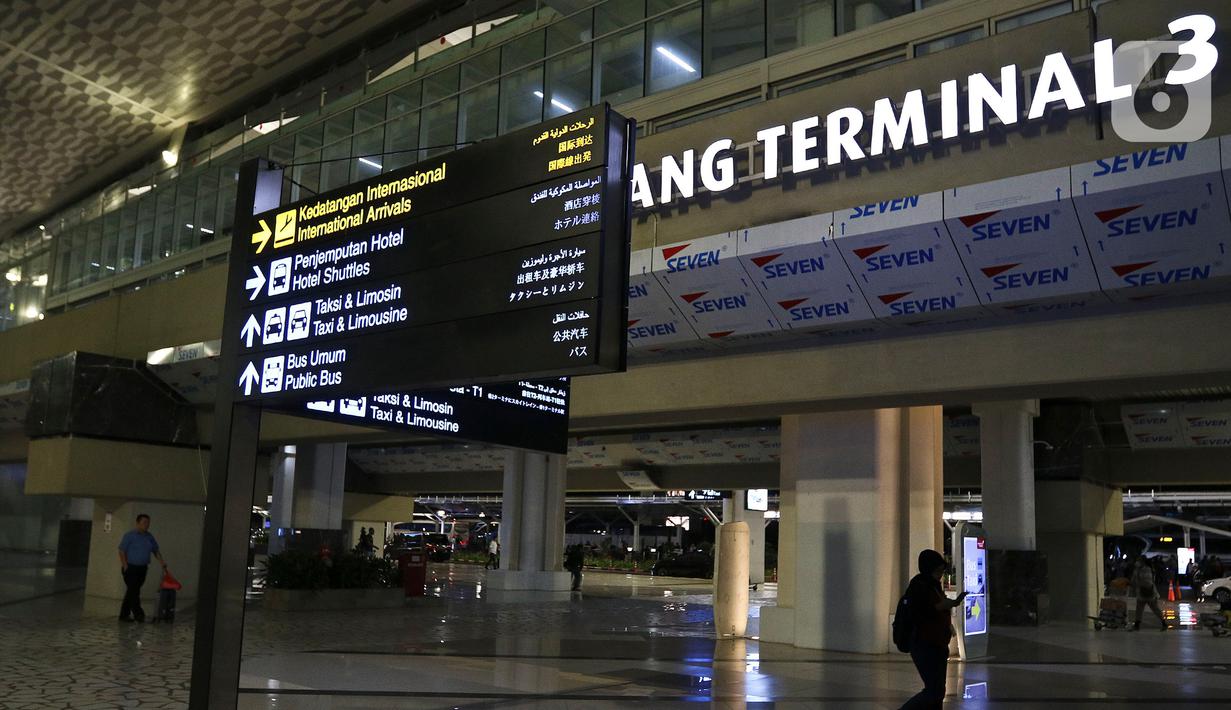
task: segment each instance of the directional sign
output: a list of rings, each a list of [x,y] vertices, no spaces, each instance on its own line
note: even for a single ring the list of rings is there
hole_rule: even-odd
[[[415,393],[389,393],[311,401],[291,412],[301,416],[441,436],[558,453],[567,453],[568,396],[569,388],[566,378],[479,386],[470,386]]]
[[[629,205],[630,123],[602,105],[257,215],[248,222],[250,238],[231,254],[246,263],[244,289],[232,295],[244,306],[227,329],[225,346],[238,357],[236,396],[295,408],[307,400],[351,400],[407,392],[623,370],[626,356]]]

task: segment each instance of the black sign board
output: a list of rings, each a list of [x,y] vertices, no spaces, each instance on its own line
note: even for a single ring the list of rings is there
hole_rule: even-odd
[[[568,378],[460,387],[417,393],[390,393],[339,398],[309,402],[301,408],[287,409],[288,413],[317,419],[496,444],[555,453],[567,453],[568,395]]]
[[[295,408],[309,400],[349,399],[428,390],[624,370],[629,216],[630,123],[604,106],[589,109],[254,216],[250,235],[232,250],[232,259],[243,259],[243,283],[232,283],[230,297],[244,304],[239,321],[228,325],[223,347],[239,357],[235,399]]]

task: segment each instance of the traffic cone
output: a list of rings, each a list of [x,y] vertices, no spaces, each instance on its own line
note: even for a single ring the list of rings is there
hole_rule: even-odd
[[[1173,580],[1168,587],[1168,602],[1176,602],[1175,582]]]

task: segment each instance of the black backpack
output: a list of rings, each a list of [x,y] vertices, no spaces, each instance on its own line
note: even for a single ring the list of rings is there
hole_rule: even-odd
[[[892,641],[899,651],[906,653],[910,652],[911,637],[914,629],[907,597],[905,593],[898,601],[892,625]]]

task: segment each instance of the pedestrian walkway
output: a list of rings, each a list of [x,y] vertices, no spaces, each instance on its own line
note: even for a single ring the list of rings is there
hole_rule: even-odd
[[[468,707],[553,708],[679,707],[684,702],[709,702],[718,707],[894,709],[918,688],[918,679],[906,655],[868,656],[805,650],[750,640],[715,642],[706,580],[662,579],[590,571],[580,594],[500,600],[483,588],[484,571],[476,565],[432,565],[429,595],[397,610],[296,613],[266,612],[255,603],[246,616],[241,709],[439,708]],[[1091,631],[1076,625],[1053,624],[1037,629],[999,629],[992,635],[992,658],[949,665],[949,707],[1088,707],[1223,706],[1231,695],[1231,641],[1195,630],[1160,632]],[[104,603],[85,612],[80,591],[0,607],[0,708],[181,708],[187,704],[192,632],[190,612],[173,625],[117,624]],[[748,634],[757,636],[759,605],[771,600],[772,588],[757,591]]]

